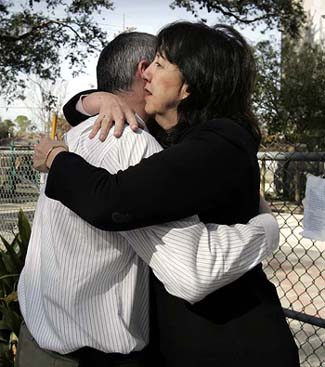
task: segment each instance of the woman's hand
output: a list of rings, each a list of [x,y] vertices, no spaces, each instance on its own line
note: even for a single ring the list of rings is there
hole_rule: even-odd
[[[262,195],[260,195],[260,196],[259,213],[261,214],[268,213],[273,215],[272,211],[270,206]]]
[[[49,169],[56,155],[63,151],[68,151],[68,147],[61,141],[52,140],[41,135],[40,143],[35,146],[35,149],[33,159],[33,168],[41,172],[48,172]]]
[[[84,98],[82,103],[84,108],[87,112],[92,112],[99,113],[89,137],[94,138],[100,129],[100,134],[99,139],[103,142],[107,137],[109,132],[114,124],[114,136],[119,138],[122,134],[126,120],[133,131],[137,131],[138,125],[134,111],[126,104],[122,98],[113,94],[105,92],[97,92],[92,94],[91,94]]]

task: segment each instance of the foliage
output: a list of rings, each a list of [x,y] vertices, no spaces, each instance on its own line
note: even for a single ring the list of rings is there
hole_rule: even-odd
[[[21,210],[18,216],[18,232],[10,244],[4,237],[0,236],[4,247],[0,250],[0,365],[6,367],[13,366],[14,355],[11,343],[13,335],[19,335],[20,325],[22,318],[19,308],[17,294],[17,285],[19,275],[24,265],[31,229],[30,225],[27,218]]]
[[[36,130],[36,126],[32,124],[31,120],[26,116],[24,115],[18,115],[15,119],[15,123],[18,128],[19,128],[18,133],[18,135],[23,136],[27,134],[27,133],[31,133]]]
[[[293,143],[306,143],[311,150],[317,145],[324,144],[325,122],[325,67],[325,50],[322,44],[312,44],[302,41],[298,44],[287,38],[282,40],[282,47],[275,48],[270,40],[257,44],[256,51],[259,70],[255,98],[256,109],[266,131],[269,135],[278,137],[282,135],[286,141]]]
[[[15,4],[11,1],[0,0],[0,87],[8,102],[14,97],[21,95],[21,91],[25,86],[25,81],[22,75],[37,74],[40,78],[53,80],[61,74],[59,59],[63,58],[69,62],[70,67],[74,67],[74,71],[78,72],[83,68],[85,60],[93,53],[100,50],[107,39],[106,33],[102,31],[91,16],[100,13],[102,9],[113,9],[112,2],[108,0],[95,0],[91,1],[83,0],[30,0]]]
[[[14,135],[14,127],[15,125],[13,121],[9,119],[6,119],[2,121],[1,117],[0,120],[0,139],[4,139],[9,137],[13,137]]]
[[[198,17],[198,12],[197,8],[202,9],[206,8],[207,12],[214,12],[222,16],[228,22],[255,26],[260,24],[264,24],[266,28],[276,28],[294,37],[297,37],[301,26],[305,20],[305,16],[302,4],[302,2],[293,0],[212,0],[174,0],[171,5],[172,8],[178,7],[182,7],[191,12]]]
[[[303,136],[313,138],[317,138],[320,132],[321,139],[324,143],[325,123],[325,49],[323,44],[311,44],[305,41],[300,47],[296,47],[290,40],[284,40],[282,55],[283,59],[282,66],[282,79],[281,98],[285,101],[286,115],[289,130],[299,143]]]

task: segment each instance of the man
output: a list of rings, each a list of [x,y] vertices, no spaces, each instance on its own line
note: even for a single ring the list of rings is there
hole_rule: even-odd
[[[214,290],[238,278],[272,252],[277,244],[278,231],[274,218],[263,215],[252,220],[249,225],[239,225],[231,227],[201,224],[196,216],[178,221],[122,233],[102,231],[91,226],[58,202],[48,199],[42,191],[36,210],[26,263],[20,278],[18,290],[20,306],[26,325],[22,326],[17,362],[17,366],[86,366],[90,365],[121,366],[144,366],[145,351],[149,339],[148,264],[170,293],[193,303],[201,299]],[[142,74],[155,52],[155,37],[142,33],[129,33],[120,35],[104,48],[100,56],[97,67],[98,88],[117,94],[136,111],[139,123],[143,124],[148,117],[144,111],[144,81]],[[156,140],[144,130],[134,134],[128,126],[119,140],[111,134],[103,143],[97,138],[89,141],[88,136],[95,119],[91,118],[67,133],[68,149],[80,155],[94,165],[103,167],[113,173],[124,169],[161,150]],[[220,266],[225,259],[228,267]],[[191,256],[197,256],[198,261],[192,261]],[[184,251],[190,255],[184,258]],[[47,155],[50,160],[50,150]]]

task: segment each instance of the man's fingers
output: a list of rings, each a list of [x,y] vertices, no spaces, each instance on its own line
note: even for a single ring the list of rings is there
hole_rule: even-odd
[[[38,144],[35,148],[35,149],[33,157],[33,168],[38,171],[43,172],[48,172],[48,170],[45,164],[44,163],[44,156],[43,152],[39,149],[39,145]]]
[[[47,172],[48,168],[46,164],[48,158],[51,153],[55,148],[56,147],[61,147],[65,149],[66,149],[66,147],[64,143],[60,141],[52,140],[44,136],[40,139],[40,141],[35,147],[33,159],[33,167],[37,170],[43,172]]]
[[[45,135],[44,133],[39,133],[35,135],[37,136],[35,137],[39,140],[38,141],[46,136]]]

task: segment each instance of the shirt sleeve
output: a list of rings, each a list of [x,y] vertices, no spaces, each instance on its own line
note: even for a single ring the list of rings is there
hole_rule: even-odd
[[[148,227],[121,233],[130,243],[137,254],[152,268],[155,275],[164,285],[167,291],[171,294],[192,303],[198,302],[214,291],[236,280],[253,268],[273,252],[279,245],[279,228],[276,219],[270,214],[262,214],[252,218],[247,225],[239,224],[231,226],[200,223],[198,217],[194,216],[186,219]]]
[[[79,93],[72,97],[63,107],[63,112],[66,119],[71,126],[76,126],[78,125],[82,122],[89,118],[89,115],[83,113],[77,110],[76,107],[78,102],[82,96],[90,94],[94,92],[97,92],[99,90],[93,89],[89,90],[87,90]]]
[[[58,200],[88,222],[98,228],[106,230],[127,230],[166,222],[183,218],[197,214],[201,209],[212,210],[220,205],[225,208],[228,204],[229,197],[235,194],[240,195],[239,190],[248,175],[252,172],[245,154],[235,145],[212,132],[203,131],[191,138],[142,160],[139,164],[113,175],[104,169],[92,166],[79,156],[72,153],[64,152],[58,154],[55,159],[49,172],[46,189],[46,195],[53,199]]]

